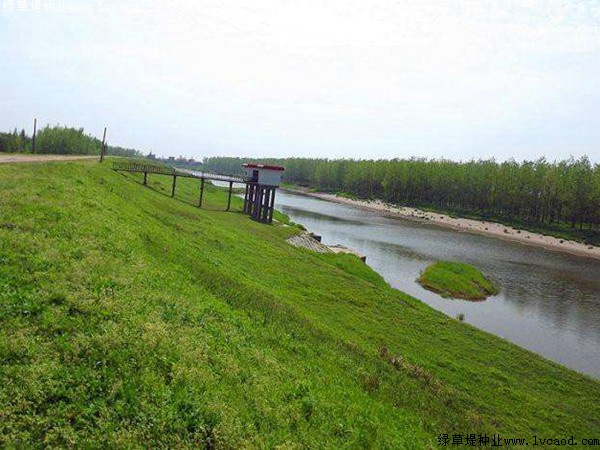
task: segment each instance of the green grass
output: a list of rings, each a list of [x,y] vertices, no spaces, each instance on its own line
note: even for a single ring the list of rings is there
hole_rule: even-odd
[[[0,447],[51,447],[338,448],[436,448],[439,433],[499,433],[504,436],[554,436],[597,437],[600,432],[600,383],[437,312],[391,287],[357,258],[350,255],[317,254],[285,244],[285,239],[298,231],[294,227],[262,225],[239,213],[241,200],[235,198],[233,212],[224,212],[226,193],[208,186],[203,209],[196,208],[198,180],[179,179],[176,198],[170,198],[171,178],[149,174],[149,188],[141,186],[141,175],[121,175],[95,162],[0,165],[0,435]]]
[[[463,263],[444,261],[439,261],[428,266],[421,274],[417,281],[425,288],[440,294],[443,297],[456,298],[470,300],[483,300],[490,296],[498,293],[498,287],[489,279],[473,266]]]

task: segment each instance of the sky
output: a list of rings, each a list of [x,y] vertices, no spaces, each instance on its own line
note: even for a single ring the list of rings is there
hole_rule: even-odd
[[[419,157],[464,160],[475,158],[532,159],[544,156],[551,160],[587,155],[600,164],[600,0],[375,0],[221,0],[217,1],[95,0],[0,0],[0,130],[22,128],[31,131],[34,116],[40,125],[58,123],[82,128],[101,139],[103,126],[108,126],[108,143],[159,154],[200,158],[209,156],[310,157],[378,159]]]

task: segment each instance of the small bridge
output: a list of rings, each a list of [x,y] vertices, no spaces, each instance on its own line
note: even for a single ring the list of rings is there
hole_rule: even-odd
[[[200,189],[198,207],[202,207],[205,180],[211,180],[229,183],[227,206],[226,210],[230,211],[233,183],[245,184],[244,206],[243,211],[257,221],[265,223],[271,223],[273,219],[275,194],[280,184],[282,174],[285,169],[283,167],[249,163],[242,164],[246,175],[235,176],[181,169],[165,166],[130,161],[118,161],[113,163],[113,170],[125,172],[135,172],[144,174],[143,185],[147,186],[147,178],[149,174],[167,175],[173,177],[171,197],[175,196],[177,177],[200,179]]]
[[[205,180],[212,180],[225,182],[229,183],[227,208],[225,210],[230,211],[233,183],[241,183],[246,184],[251,181],[243,176],[232,176],[212,173],[200,172],[183,169],[177,169],[172,167],[147,164],[135,162],[114,162],[112,168],[116,171],[138,173],[144,173],[143,185],[147,187],[147,180],[148,174],[154,174],[172,176],[173,178],[171,197],[175,196],[177,181],[177,177],[200,179],[200,193],[197,207],[201,207],[203,198]]]

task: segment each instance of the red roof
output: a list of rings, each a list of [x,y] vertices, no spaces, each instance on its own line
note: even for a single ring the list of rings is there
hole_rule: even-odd
[[[285,169],[284,167],[280,166],[269,165],[259,164],[249,163],[245,163],[244,162],[243,167],[255,169],[261,169],[279,171],[284,171]]]

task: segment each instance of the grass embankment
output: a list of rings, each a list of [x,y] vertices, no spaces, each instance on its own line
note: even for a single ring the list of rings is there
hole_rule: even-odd
[[[600,384],[442,314],[389,287],[359,259],[349,255],[317,254],[285,244],[294,228],[258,224],[240,213],[216,211],[225,207],[226,195],[213,188],[206,189],[203,210],[194,207],[198,194],[198,180],[179,179],[176,199],[170,198],[171,178],[149,175],[150,189],[140,186],[141,175],[121,175],[96,162],[0,165],[0,336],[0,445],[94,446],[297,447],[422,448],[436,446],[439,433],[500,433],[504,435],[597,437],[600,432]]]
[[[456,298],[470,300],[484,300],[489,296],[497,294],[499,291],[497,286],[477,269],[469,264],[446,261],[439,261],[428,266],[421,274],[417,281],[425,288],[435,292],[444,297]]]

